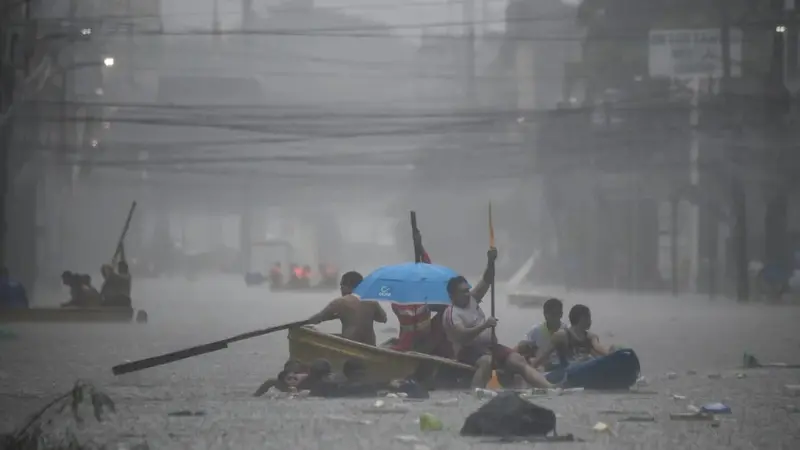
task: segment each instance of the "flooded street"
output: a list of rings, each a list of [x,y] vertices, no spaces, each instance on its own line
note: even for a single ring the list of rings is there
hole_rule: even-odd
[[[330,294],[272,294],[261,288],[248,289],[237,278],[214,278],[193,282],[180,279],[140,281],[134,289],[138,307],[148,310],[150,321],[147,325],[16,325],[5,327],[17,336],[0,342],[0,408],[4,432],[20,424],[24,418],[56,395],[69,389],[76,379],[87,380],[106,390],[117,404],[118,413],[108,424],[87,424],[86,434],[104,442],[147,442],[150,448],[320,448],[331,449],[406,448],[431,449],[493,448],[497,445],[457,436],[464,418],[481,403],[467,393],[436,392],[432,401],[410,403],[407,414],[377,415],[362,412],[373,400],[300,400],[252,398],[251,394],[263,380],[276,374],[289,354],[285,332],[241,342],[219,352],[120,377],[113,377],[110,368],[116,364],[213,341],[243,332],[305,318],[324,306]],[[792,361],[800,352],[800,337],[794,330],[800,312],[795,306],[740,306],[726,300],[576,293],[565,296],[565,308],[581,302],[593,309],[594,329],[604,342],[630,346],[637,351],[649,384],[643,394],[575,394],[534,400],[560,414],[558,431],[586,439],[586,444],[567,444],[564,448],[786,448],[798,448],[800,415],[787,407],[800,407],[800,398],[785,395],[783,385],[800,383],[800,370],[750,370],[743,379],[736,376],[745,350],[765,361]],[[528,327],[542,319],[539,309],[521,310],[506,305],[502,289],[498,289],[499,339],[506,344],[516,343]],[[721,400],[734,410],[716,429],[702,423],[670,422],[669,412],[684,412],[689,403],[700,405]],[[647,410],[656,416],[657,423],[613,423],[619,418],[601,414],[608,409]],[[422,435],[415,421],[423,411],[437,414],[445,423],[445,431]],[[396,322],[392,317],[389,324],[376,326],[379,341],[393,335]],[[613,434],[596,433],[590,429],[598,420],[612,424]],[[203,417],[169,417],[168,413],[181,410],[203,411]],[[396,440],[395,436],[417,435],[419,443]],[[460,398],[456,405],[436,405],[437,400]],[[530,444],[506,444],[503,448],[530,448]],[[336,330],[337,324],[325,324],[322,329]],[[709,379],[708,374],[721,374],[722,379]],[[372,424],[349,423],[358,419]]]

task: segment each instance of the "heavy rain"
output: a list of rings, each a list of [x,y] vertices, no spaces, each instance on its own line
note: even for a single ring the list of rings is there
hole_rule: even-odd
[[[0,449],[402,449],[527,448],[546,443],[574,449],[800,449],[800,336],[794,327],[800,320],[800,160],[795,149],[800,120],[800,14],[792,0],[0,0],[0,387]]]

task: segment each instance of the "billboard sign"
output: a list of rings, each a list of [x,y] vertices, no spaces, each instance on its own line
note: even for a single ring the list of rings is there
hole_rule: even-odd
[[[720,29],[707,29],[657,30],[651,30],[649,36],[649,68],[650,76],[655,77],[684,78],[721,78],[723,74],[721,33]],[[736,77],[741,75],[742,47],[742,32],[738,29],[731,29],[730,38],[731,76]]]

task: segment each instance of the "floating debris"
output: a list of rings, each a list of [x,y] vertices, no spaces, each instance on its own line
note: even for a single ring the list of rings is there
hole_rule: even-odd
[[[651,413],[647,411],[625,410],[603,410],[598,413],[608,415],[617,415],[640,416],[645,416]]]
[[[634,415],[625,417],[619,420],[619,422],[655,422],[656,420],[654,416],[649,414],[644,415]]]
[[[168,416],[173,417],[201,417],[207,414],[203,411],[179,410],[181,411],[177,411],[168,413]]]
[[[325,418],[335,422],[353,424],[368,425],[372,424],[372,421],[364,419],[361,419],[350,417],[338,415],[330,415]]]
[[[732,412],[730,407],[720,402],[710,403],[705,405],[700,408],[701,412],[713,414],[731,414]]]
[[[475,388],[474,393],[476,397],[483,400],[484,399],[488,399],[496,397],[498,394],[497,392],[492,390],[480,388]]]
[[[670,414],[670,419],[677,421],[714,421],[715,417],[713,414],[707,413],[700,411],[701,412],[679,413],[674,413]]]
[[[423,431],[441,431],[443,428],[443,423],[439,418],[434,415],[430,413],[424,413],[420,416],[419,421],[420,429]]]
[[[794,396],[800,396],[800,385],[786,385],[785,384],[784,389],[787,395]]]

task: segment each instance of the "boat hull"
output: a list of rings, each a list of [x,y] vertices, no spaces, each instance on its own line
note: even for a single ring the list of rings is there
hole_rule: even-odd
[[[349,359],[359,359],[365,362],[368,381],[376,382],[385,382],[408,377],[425,371],[428,375],[424,381],[431,382],[438,388],[467,388],[474,373],[473,367],[451,360],[413,352],[400,352],[368,345],[348,340],[338,336],[318,331],[308,327],[291,329],[288,334],[290,357],[307,364],[317,359],[324,359],[330,362],[335,371],[341,371],[344,362]]]
[[[19,309],[0,309],[0,323],[67,323],[74,322],[115,323],[125,323],[133,321],[136,314],[137,322],[143,322],[142,316],[147,314],[140,310],[137,315],[133,308],[117,308],[107,307],[105,308],[41,308]]]

